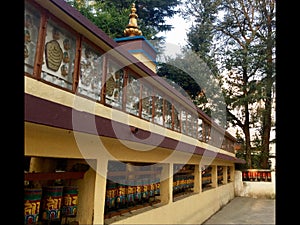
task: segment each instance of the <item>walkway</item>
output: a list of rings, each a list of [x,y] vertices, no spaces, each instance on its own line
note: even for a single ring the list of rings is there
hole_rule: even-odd
[[[246,197],[236,197],[222,208],[204,223],[202,225],[215,224],[221,225],[230,224],[257,224],[264,225],[262,224],[268,225],[275,224],[275,204],[276,200],[270,199],[258,199]]]

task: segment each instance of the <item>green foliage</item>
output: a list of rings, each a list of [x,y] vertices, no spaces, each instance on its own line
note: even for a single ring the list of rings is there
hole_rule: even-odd
[[[70,4],[93,23],[101,29],[108,35],[112,38],[123,37],[123,32],[125,28],[128,23],[128,17],[130,13],[130,7],[128,7],[123,9],[119,9],[112,5],[108,5],[107,3],[98,1],[91,5],[84,5],[84,4],[71,1]]]
[[[172,18],[177,12],[176,7],[180,5],[180,1],[176,0],[163,1],[157,0],[141,0],[137,1],[127,0],[95,0],[93,5],[83,4],[88,1],[65,0],[71,5],[80,11],[85,16],[97,26],[100,28],[112,38],[122,37],[125,28],[129,21],[129,16],[132,3],[135,3],[137,9],[139,29],[143,32],[144,37],[149,40],[154,40],[163,41],[165,37],[159,37],[157,33],[170,30],[174,27],[166,22],[166,18]]]
[[[165,63],[159,64],[157,72],[158,75],[166,79],[174,86],[184,94],[182,95],[188,96],[194,103],[197,107],[203,111],[209,116],[217,123],[221,126],[225,127],[225,122],[224,115],[226,115],[224,104],[224,101],[220,86],[217,80],[208,66],[200,56],[196,54],[192,51],[187,49],[185,50],[183,49],[181,54],[177,54],[174,58],[171,57],[167,58]]]
[[[178,68],[173,66],[169,63],[168,64],[164,63],[159,63],[159,68],[157,72],[158,75],[168,79],[169,80],[176,83],[178,85],[182,88],[183,88],[190,98],[195,99],[201,92],[201,87],[196,83],[194,79],[185,72]]]
[[[121,0],[123,1],[115,0],[105,0],[109,5],[113,5],[117,8],[129,8],[133,2],[135,3],[137,10],[139,18],[139,23],[140,27],[143,31],[152,28],[157,32],[172,30],[173,26],[169,24],[166,24],[166,18],[171,18],[178,12],[174,9],[180,4],[180,1],[176,0],[160,1],[162,0],[135,0],[137,1],[127,0]]]
[[[270,130],[272,125],[271,114],[275,77],[275,0],[269,0],[254,1],[248,0],[244,1],[240,0],[186,0],[186,6],[182,12],[185,17],[191,17],[195,20],[191,30],[187,33],[189,47],[195,51],[203,58],[215,76],[220,79],[223,89],[224,98],[226,103],[228,124],[240,127],[243,132],[245,140],[244,143],[248,167],[253,166],[251,160],[257,161],[256,158],[250,159],[252,149],[250,133],[250,129],[255,128],[261,128],[263,132],[258,134],[261,141],[261,155],[265,166],[268,155]]]

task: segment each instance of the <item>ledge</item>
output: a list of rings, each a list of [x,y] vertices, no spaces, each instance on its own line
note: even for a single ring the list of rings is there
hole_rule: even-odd
[[[24,173],[24,180],[30,181],[39,180],[48,180],[67,179],[82,179],[84,176],[85,172],[38,172],[34,173]]]

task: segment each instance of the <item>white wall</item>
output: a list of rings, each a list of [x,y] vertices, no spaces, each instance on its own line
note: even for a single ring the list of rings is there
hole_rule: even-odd
[[[235,196],[245,197],[260,198],[268,198],[275,199],[276,195],[275,184],[276,180],[275,179],[275,171],[271,171],[271,182],[255,181],[242,181],[242,172],[240,171],[235,171]]]

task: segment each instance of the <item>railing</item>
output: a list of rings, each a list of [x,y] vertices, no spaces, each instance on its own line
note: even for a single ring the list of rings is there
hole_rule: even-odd
[[[163,80],[157,84],[150,83],[140,75],[136,73],[128,67],[123,65],[117,58],[105,55],[106,52],[102,49],[100,44],[96,44],[83,35],[65,24],[53,15],[49,15],[49,12],[44,11],[42,7],[32,4],[31,6],[30,1],[25,6],[25,23],[24,28],[25,32],[24,49],[24,71],[25,75],[62,89],[82,96],[93,100],[100,104],[120,110],[164,127],[184,134],[229,152],[234,153],[234,148],[235,138],[214,122],[206,115],[198,109],[188,104],[184,105],[177,101],[172,94],[164,92],[161,86],[168,85]],[[177,95],[180,100],[182,96]]]

